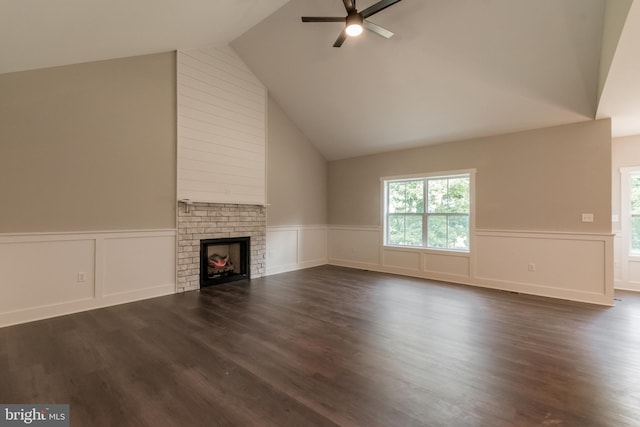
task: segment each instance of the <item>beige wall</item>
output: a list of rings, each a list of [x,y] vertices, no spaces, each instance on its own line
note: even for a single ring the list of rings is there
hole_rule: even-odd
[[[627,167],[635,167],[640,166],[640,135],[631,136],[613,139],[612,144],[612,214],[620,216],[621,212],[621,193],[620,168]],[[613,224],[614,230],[620,230],[620,223],[618,222]]]
[[[295,225],[318,225],[327,223],[327,162],[315,148],[289,119],[274,99],[269,96],[268,103],[268,134],[267,197],[269,206],[267,210],[267,225],[272,226]]]
[[[175,53],[160,54],[74,65],[0,75],[0,195],[2,199],[0,214],[0,232],[80,231],[99,230],[175,228],[175,166],[176,160]]]
[[[475,168],[477,172],[476,189],[476,227],[480,229],[548,231],[611,232],[611,135],[609,119],[575,124],[425,147],[339,161],[329,163],[329,223],[335,225],[379,226],[381,205],[380,196],[380,177],[399,175]],[[594,223],[581,223],[581,213],[594,213]]]

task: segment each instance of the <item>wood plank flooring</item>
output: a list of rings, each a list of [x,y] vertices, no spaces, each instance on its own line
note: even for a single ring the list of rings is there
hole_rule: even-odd
[[[0,329],[0,403],[70,403],[72,426],[492,426],[640,426],[640,294],[617,292],[616,307],[609,308],[328,266],[215,287]]]

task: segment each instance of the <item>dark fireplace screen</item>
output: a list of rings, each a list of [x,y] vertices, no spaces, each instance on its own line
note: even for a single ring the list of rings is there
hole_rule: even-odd
[[[246,280],[250,278],[249,259],[249,255],[250,237],[234,238],[208,239],[200,241],[200,256],[201,260],[200,277],[200,288],[240,280]]]

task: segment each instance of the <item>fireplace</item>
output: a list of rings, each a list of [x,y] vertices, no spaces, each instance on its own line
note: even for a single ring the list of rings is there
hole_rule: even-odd
[[[201,275],[202,269],[201,241],[207,239],[229,239],[250,238],[250,244],[247,249],[247,255],[249,266],[246,271],[247,277],[253,279],[261,277],[265,274],[266,266],[266,206],[194,202],[187,211],[181,202],[177,207],[178,225],[177,265],[177,292],[181,292],[199,289],[209,272],[205,269],[205,275]],[[221,283],[219,276],[214,282]]]
[[[200,288],[240,280],[245,280],[250,279],[249,257],[250,237],[237,237],[233,238],[228,238],[206,239],[200,241]]]

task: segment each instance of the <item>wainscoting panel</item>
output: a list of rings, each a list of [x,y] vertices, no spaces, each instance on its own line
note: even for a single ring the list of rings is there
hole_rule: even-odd
[[[326,225],[318,228],[301,228],[298,232],[298,262],[305,268],[309,266],[323,265],[327,263],[327,230]]]
[[[613,305],[613,239],[611,235],[595,235],[560,233],[513,233],[497,231],[483,231],[476,234],[476,257],[474,277],[476,283],[490,287],[520,292],[609,305]]]
[[[169,285],[174,283],[176,274],[175,263],[175,235],[147,237],[132,236],[104,238],[104,252],[105,262],[103,296],[111,296],[154,288],[159,285]]]
[[[429,250],[409,248],[394,248],[384,247],[382,250],[383,256],[382,271],[399,274],[406,274],[411,276],[429,278],[439,280],[465,283],[469,283],[469,254],[466,253],[462,254],[453,251],[449,252],[435,253]]]
[[[0,327],[147,298],[174,293],[176,288],[175,257],[176,230],[155,230],[149,231],[56,233],[28,234],[0,234]]]
[[[636,291],[640,291],[640,260],[636,259],[631,259],[627,261],[626,280],[618,286],[621,289]]]
[[[35,307],[89,299],[94,297],[94,279],[95,241],[79,237],[79,240],[47,241],[16,241],[9,243],[0,244],[0,302],[0,314]],[[84,281],[78,282],[78,274],[84,273]]]
[[[375,227],[329,226],[329,264],[406,275],[564,299],[607,305],[613,305],[613,236],[603,234],[587,234],[495,231],[491,230],[477,230],[472,237],[472,249],[470,253],[436,251],[424,249],[382,247],[381,229]],[[629,274],[635,274],[640,280],[640,262],[634,264],[630,263]]]
[[[394,270],[412,272],[420,272],[420,253],[410,250],[400,250],[384,248],[382,252],[383,256],[382,259],[383,259],[382,263],[383,267],[389,268]]]
[[[329,264],[341,266],[382,271],[380,257],[380,231],[378,227],[336,226],[329,226],[328,235],[329,236],[328,247]]]
[[[467,253],[449,252],[444,254],[428,253],[423,253],[423,258],[424,272],[431,275],[434,277],[438,277],[438,275],[444,275],[441,277],[458,277],[464,281],[468,281],[470,274],[470,255]]]
[[[327,264],[327,228],[323,225],[316,226],[287,226],[267,227],[267,275],[275,274]]]
[[[629,239],[623,237],[622,231],[618,231],[615,235],[614,240],[614,280],[615,288],[640,292],[640,257],[630,255],[628,247],[629,243]]]
[[[382,246],[381,228],[373,227],[329,226],[329,264],[419,277],[463,283],[469,283],[469,254],[456,252],[438,252],[424,249],[389,247]]]
[[[297,262],[298,264],[298,230],[294,228],[288,229],[284,228],[278,229],[267,227],[267,275],[290,271],[298,269]]]

